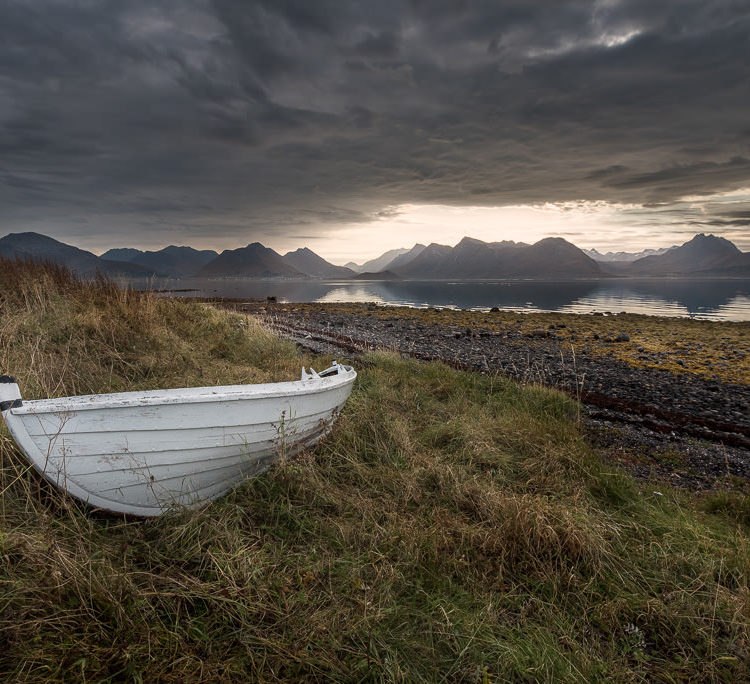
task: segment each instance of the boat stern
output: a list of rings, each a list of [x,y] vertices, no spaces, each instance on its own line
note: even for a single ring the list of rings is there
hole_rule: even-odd
[[[10,409],[20,407],[22,403],[20,390],[15,380],[12,376],[2,375],[0,378],[0,413],[4,413]]]

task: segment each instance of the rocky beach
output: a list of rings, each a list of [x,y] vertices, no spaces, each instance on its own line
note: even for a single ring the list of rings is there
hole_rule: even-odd
[[[582,401],[582,419],[589,439],[609,457],[640,477],[665,479],[674,485],[693,489],[744,488],[750,485],[750,340],[748,323],[726,323],[658,318],[628,314],[581,315],[395,308],[368,304],[283,304],[272,301],[213,300],[211,304],[259,316],[278,332],[315,351],[352,355],[371,349],[386,349],[424,360],[436,360],[482,373],[500,373],[523,383],[539,383],[566,391]]]

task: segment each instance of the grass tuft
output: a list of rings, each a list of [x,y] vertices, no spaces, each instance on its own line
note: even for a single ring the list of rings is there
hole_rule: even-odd
[[[709,493],[704,500],[703,507],[707,512],[723,516],[731,521],[744,525],[746,529],[750,529],[750,495],[739,492],[725,491],[718,491]]]

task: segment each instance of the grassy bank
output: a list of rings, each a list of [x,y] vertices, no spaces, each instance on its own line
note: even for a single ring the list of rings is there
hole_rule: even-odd
[[[205,509],[146,521],[120,519],[95,512],[60,495],[29,470],[3,428],[0,434],[0,675],[21,680],[122,679],[179,681],[222,678],[467,681],[538,680],[747,679],[750,650],[750,524],[746,499],[721,494],[698,500],[656,485],[641,485],[603,463],[580,436],[575,402],[555,392],[378,353],[356,361],[360,379],[334,432],[313,452],[250,481]],[[246,316],[120,291],[105,282],[84,285],[60,271],[0,262],[0,371],[15,374],[27,398],[114,390],[297,378],[300,366],[311,362]]]

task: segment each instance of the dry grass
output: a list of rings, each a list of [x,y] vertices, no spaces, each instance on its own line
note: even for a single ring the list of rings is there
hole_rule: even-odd
[[[452,681],[711,680],[738,681],[749,678],[750,560],[745,498],[695,503],[678,492],[642,485],[603,464],[579,435],[574,402],[559,393],[377,353],[358,360],[359,381],[333,434],[312,453],[253,479],[201,511],[142,521],[99,515],[59,494],[28,469],[4,430],[0,435],[0,676],[18,681],[105,680],[168,681],[223,680]],[[107,283],[81,284],[48,271],[2,295],[1,362],[38,395],[114,389],[295,375],[303,361],[294,349],[244,317],[118,291]],[[75,323],[88,320],[91,325],[76,332]],[[50,277],[40,291],[32,281]]]
[[[106,279],[83,282],[64,269],[50,265],[43,268],[31,263],[0,260],[0,304],[3,324],[0,330],[0,367],[18,377],[27,398],[36,398],[113,391],[244,382],[263,382],[298,378],[300,362],[291,344],[281,341],[253,318],[237,314],[228,316],[202,304],[185,304],[117,287]]]

